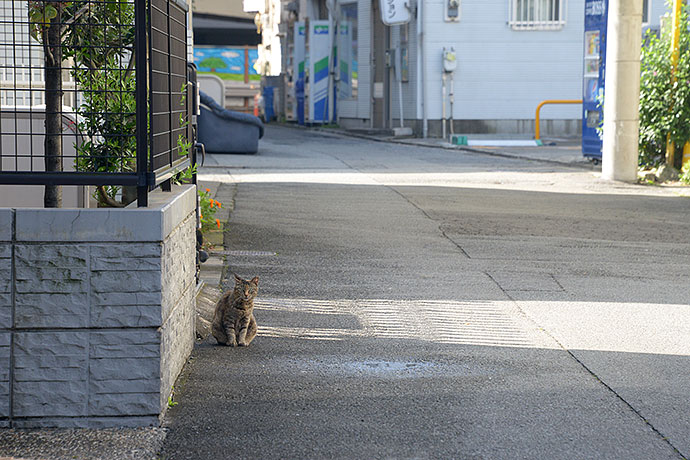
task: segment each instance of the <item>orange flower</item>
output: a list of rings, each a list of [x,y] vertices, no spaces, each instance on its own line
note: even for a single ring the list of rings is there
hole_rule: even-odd
[[[203,214],[200,213],[200,219],[203,219]]]
[[[218,208],[221,208],[222,206],[222,205],[219,201],[215,200],[215,203]]]
[[[210,208],[213,208],[214,206],[214,201],[212,198],[209,202],[210,204]]]
[[[210,193],[210,189],[208,188],[204,189],[206,190],[206,192]]]
[[[216,219],[216,223],[219,229],[221,228],[221,224],[219,219]]]

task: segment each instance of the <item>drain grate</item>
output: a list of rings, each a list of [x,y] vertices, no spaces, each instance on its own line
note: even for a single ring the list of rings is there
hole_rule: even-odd
[[[242,256],[258,257],[271,256],[276,256],[277,254],[276,252],[266,251],[259,251],[237,250],[226,250],[224,251],[214,251],[210,253],[213,255]]]

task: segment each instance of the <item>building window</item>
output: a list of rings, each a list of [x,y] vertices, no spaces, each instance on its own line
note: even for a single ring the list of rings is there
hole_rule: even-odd
[[[339,22],[338,37],[338,46],[337,51],[338,57],[339,79],[339,96],[343,99],[357,99],[358,81],[357,41],[358,39],[358,4],[356,3],[346,3],[340,5],[341,11],[341,18]]]
[[[566,0],[509,0],[509,25],[515,30],[551,30],[563,28],[566,22]]]

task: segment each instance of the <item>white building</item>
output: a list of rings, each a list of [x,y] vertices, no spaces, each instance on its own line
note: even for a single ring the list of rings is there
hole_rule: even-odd
[[[446,113],[453,121],[455,133],[533,133],[536,106],[543,100],[578,100],[582,98],[585,0],[413,0],[408,3],[411,22],[401,25],[387,26],[382,23],[378,0],[341,0],[336,4],[337,14],[330,13],[326,0],[300,0],[296,21],[330,20],[351,29],[347,45],[338,40],[339,49],[349,48],[340,55],[352,58],[348,66],[351,81],[343,83],[341,71],[334,70],[336,85],[340,85],[336,114],[339,125],[349,128],[388,128],[400,126],[400,93],[404,125],[413,128],[416,135],[440,136],[442,131],[443,97],[443,49],[455,51],[456,69],[446,80]],[[581,105],[546,105],[542,110],[542,133],[549,135],[578,134],[581,129]],[[660,16],[666,12],[665,0],[645,0],[645,26],[658,28]],[[400,55],[400,85],[396,78],[395,53]],[[451,113],[448,93],[453,85],[454,103]],[[393,0],[383,0],[381,4],[400,3]],[[295,40],[287,40],[288,50]],[[290,75],[288,81],[295,81],[296,75]]]

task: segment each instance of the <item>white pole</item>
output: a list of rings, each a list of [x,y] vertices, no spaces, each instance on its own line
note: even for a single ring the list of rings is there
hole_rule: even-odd
[[[402,75],[402,56],[401,54],[402,48],[399,41],[398,46],[396,53],[396,69],[397,67],[396,77],[398,85],[399,110],[400,120],[400,128],[404,128],[403,103]],[[399,26],[401,30],[403,26]]]
[[[421,85],[422,56],[421,49],[421,39],[422,41],[420,16],[421,12],[421,0],[417,0],[416,6],[417,10],[416,19],[416,69],[415,75],[416,81],[416,108],[415,119],[420,120],[423,118],[422,83]]]
[[[445,141],[446,135],[446,72],[442,72],[442,137]]]
[[[419,81],[422,87],[422,135],[423,139],[428,137],[428,109],[427,105],[428,97],[428,92],[426,82],[425,74],[427,67],[427,54],[425,50],[425,42],[426,42],[424,30],[424,19],[423,15],[424,7],[423,9],[424,0],[417,0],[418,4],[418,21],[420,46],[419,51],[422,57],[422,64],[418,82]]]
[[[329,9],[329,53],[327,90],[328,92],[326,99],[327,111],[327,119],[323,121],[328,124],[332,123],[333,117],[333,111],[335,103],[334,96],[334,78],[335,56],[333,55],[336,36],[334,15],[331,9]]]
[[[403,98],[402,81],[398,79],[399,100],[400,120],[400,128],[404,127],[403,106]]]
[[[450,73],[450,90],[449,94],[450,106],[450,134],[453,135],[454,133],[454,126],[453,128],[454,120],[454,73]]]
[[[604,179],[628,182],[633,182],[637,180],[639,119],[640,59],[642,12],[643,0],[609,0],[605,88],[602,161],[602,175]]]

